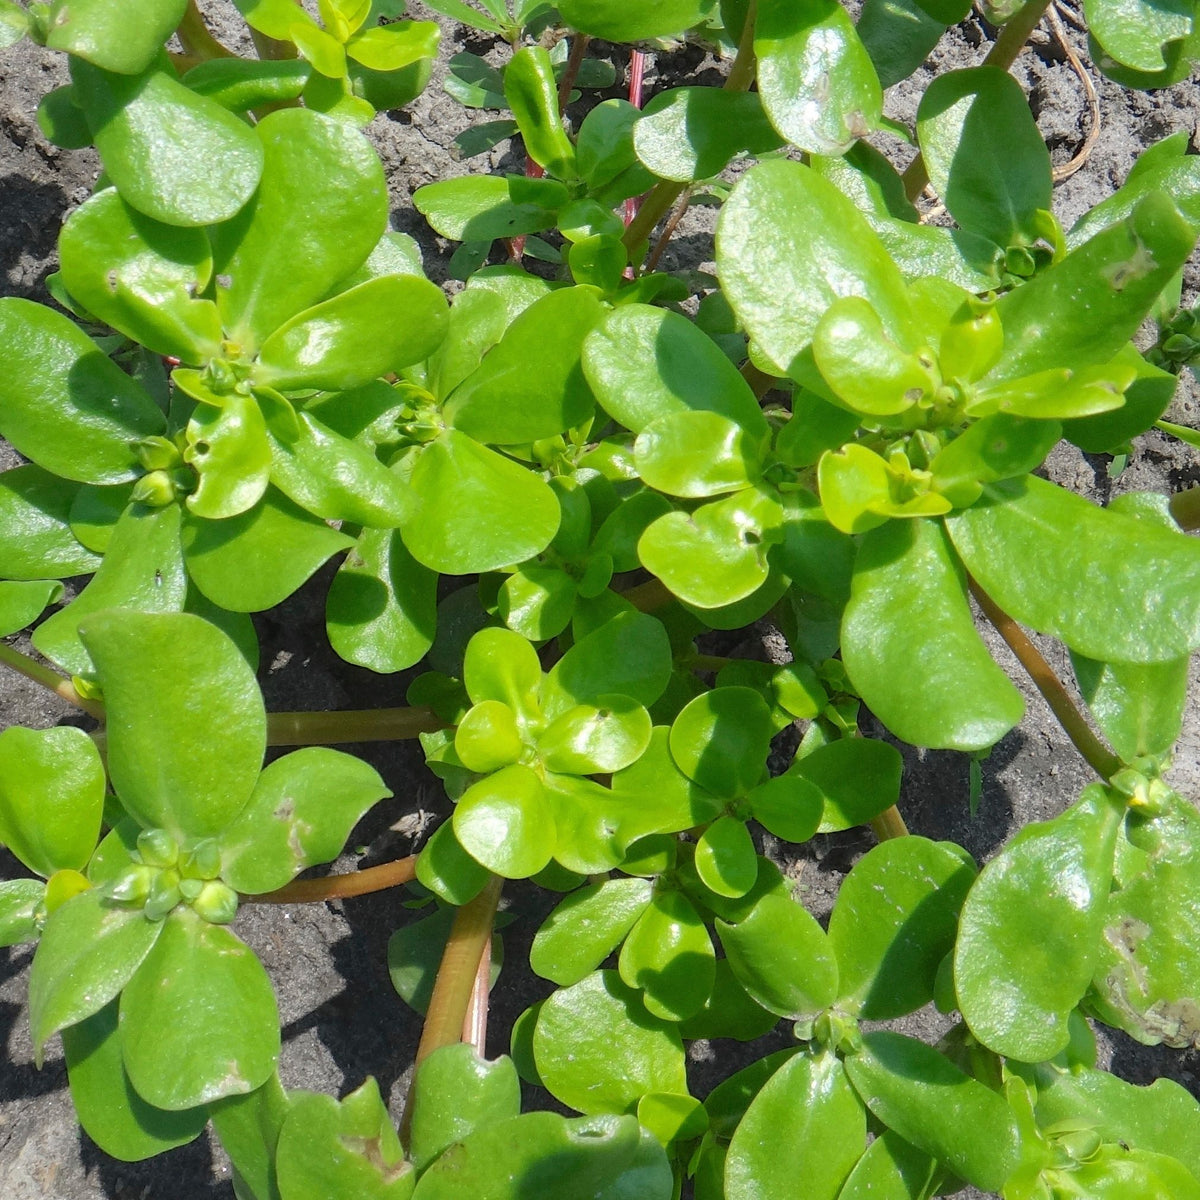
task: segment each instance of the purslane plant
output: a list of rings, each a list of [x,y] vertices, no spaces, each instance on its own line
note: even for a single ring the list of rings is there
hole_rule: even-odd
[[[79,1121],[106,1152],[133,1161],[190,1141],[211,1121],[233,1163],[239,1200],[575,1197],[724,1200],[925,1198],[969,1184],[1010,1199],[1200,1197],[1200,1104],[1173,1082],[1138,1088],[1096,1068],[1095,1019],[1149,1044],[1200,1045],[1200,962],[1191,937],[1200,903],[1200,815],[1162,779],[1183,720],[1189,657],[1200,645],[1200,509],[1193,496],[1126,495],[1103,509],[1036,474],[1058,442],[1114,453],[1162,419],[1196,340],[1179,288],[1200,222],[1200,170],[1177,136],[1147,149],[1121,189],[1066,231],[1054,216],[1051,163],[1020,89],[1005,71],[1045,5],[988,8],[1003,29],[985,64],[935,79],[907,136],[919,153],[902,176],[868,137],[887,128],[882,86],[909,75],[965,4],[867,2],[856,27],[841,7],[776,0],[432,4],[508,44],[502,70],[460,61],[449,90],[476,107],[507,107],[530,163],[525,173],[438,181],[413,197],[467,280],[451,300],[426,278],[415,242],[388,231],[384,171],[360,127],[425,86],[439,31],[388,0],[238,1],[259,56],[238,59],[211,35],[195,3],[0,4],[0,29],[69,53],[72,83],[43,100],[41,129],[61,146],[97,145],[105,177],[62,227],[53,308],[1,299],[0,433],[29,461],[0,475],[0,635],[24,630],[59,673],[3,644],[0,657],[104,722],[97,731],[9,729],[0,734],[0,840],[34,877],[0,882],[0,940],[34,944],[29,1013],[37,1052],[60,1033]],[[229,927],[241,903],[321,900],[404,883],[429,912],[392,935],[388,966],[398,994],[426,1019],[413,1086],[398,1130],[371,1079],[342,1100],[282,1087],[275,1001],[263,967]],[[909,835],[899,814],[902,755],[859,727],[863,704],[895,737],[919,746],[983,753],[1020,721],[1024,702],[977,632],[970,594],[1008,642],[1099,779],[1057,817],[1022,828],[982,870],[961,847]],[[402,711],[267,715],[256,683],[253,614],[281,602],[341,553],[325,606],[330,644],[346,660],[387,675],[424,662]],[[319,744],[417,735],[454,808],[414,857],[344,877],[294,878],[338,856],[360,817],[391,793],[371,766]],[[688,31],[734,53],[724,85],[598,103],[572,129],[562,117],[591,37],[636,44]],[[488,979],[498,966],[504,881],[528,879],[563,896],[533,940],[529,967],[554,987],[511,1030],[511,1055],[484,1058]],[[1098,3],[1086,9],[1098,63],[1120,82],[1161,85],[1192,62],[1193,15]],[[806,909],[758,834],[794,844],[869,822],[882,841],[846,875],[826,928]],[[724,201],[716,226],[717,278],[657,272],[656,223],[704,189]],[[760,1038],[785,1021],[794,1039],[699,1097],[688,1091],[686,1041]],[[764,618],[784,633],[793,661],[779,665],[709,654],[696,639]],[[1017,622],[1065,645],[1099,739]],[[938,1046],[878,1027],[932,1004],[959,1019]],[[913,201],[928,180],[955,226],[922,225]],[[520,1111],[522,1079],[580,1116]],[[791,763],[768,769],[776,734],[802,721]],[[715,179],[739,155],[758,159],[732,187]],[[1163,332],[1149,356],[1133,340],[1149,317]],[[94,577],[59,611],[65,577]],[[615,207],[646,193],[628,227]],[[303,746],[262,767],[268,745]],[[525,246],[555,270],[526,270]]]

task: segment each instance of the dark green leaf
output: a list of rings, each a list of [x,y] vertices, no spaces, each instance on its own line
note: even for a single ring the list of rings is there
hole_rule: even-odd
[[[619,956],[619,973],[624,982],[643,991],[643,1001],[650,1015],[679,1022],[697,1013],[711,992],[715,978],[715,955],[708,931],[691,902],[680,891],[661,889],[655,892],[626,937]]]
[[[0,581],[0,636],[7,636],[23,629],[32,624],[49,605],[61,602],[64,595],[64,586],[56,581]]]
[[[518,200],[511,193],[509,181],[501,176],[466,176],[445,180],[417,189],[412,202],[436,232],[458,241],[488,243],[495,239],[539,232],[554,227],[556,204],[536,203],[532,199]],[[565,203],[568,197],[561,185],[547,181],[554,192],[537,197]]]
[[[819,832],[832,832],[865,823],[897,802],[903,763],[899,752],[885,742],[864,738],[842,738],[820,747],[796,761],[788,771],[814,784],[824,797],[824,810]]]
[[[744,687],[719,687],[695,698],[683,709],[672,726],[670,740],[671,756],[687,776],[717,796],[730,799],[745,796],[762,778],[773,729],[768,706],[759,693]]]
[[[27,464],[0,473],[0,559],[4,564],[4,578],[29,581],[91,573],[102,561],[76,539],[69,522],[73,503],[80,490],[77,484],[65,481],[35,465]]]

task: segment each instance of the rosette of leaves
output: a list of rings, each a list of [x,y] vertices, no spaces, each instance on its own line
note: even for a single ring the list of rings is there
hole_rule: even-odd
[[[5,300],[0,318],[14,355],[0,402],[0,431],[43,470],[20,469],[9,491],[14,539],[34,520],[53,574],[81,568],[86,547],[106,555],[95,579],[74,605],[38,630],[39,650],[78,675],[91,670],[75,631],[86,612],[121,604],[166,612],[184,607],[191,581],[210,604],[238,613],[265,608],[281,601],[351,539],[324,523],[331,518],[375,529],[395,527],[406,511],[404,485],[368,450],[302,410],[305,394],[343,391],[428,357],[446,330],[446,303],[438,289],[415,273],[402,245],[385,239],[386,191],[378,159],[361,134],[329,117],[295,108],[267,116],[252,133],[263,145],[266,165],[252,204],[236,219],[207,231],[166,226],[136,212],[111,188],[99,193],[75,212],[60,236],[63,282],[74,303],[151,351],[180,360],[167,413],[67,318],[25,300]],[[50,510],[36,508],[41,492],[53,495]],[[295,264],[280,253],[284,245],[301,256]],[[47,476],[46,472],[85,486],[77,489]]]
[[[196,616],[113,610],[90,617],[83,632],[106,695],[108,771],[116,794],[113,810],[124,814],[87,862],[76,893],[53,909],[42,930],[30,977],[30,1019],[38,1058],[47,1039],[61,1030],[74,1102],[82,1124],[105,1150],[126,1160],[143,1158],[197,1136],[215,1100],[252,1092],[273,1075],[279,1047],[278,1018],[270,983],[258,959],[228,928],[242,895],[274,891],[308,866],[335,858],[361,814],[390,793],[372,768],[340,752],[315,747],[294,752],[262,769],[267,720],[254,675],[234,644],[219,630]],[[33,868],[81,859],[95,813],[99,758],[62,738],[14,730],[4,736],[10,750],[29,742],[29,760],[2,763],[5,814],[17,814],[38,789],[55,788],[60,798],[4,835],[20,847],[35,836],[43,846]],[[211,728],[221,723],[221,753],[211,751]]]

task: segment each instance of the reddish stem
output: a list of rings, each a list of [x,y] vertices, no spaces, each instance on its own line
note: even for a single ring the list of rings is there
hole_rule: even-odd
[[[628,93],[630,102],[636,109],[642,107],[645,60],[644,51],[634,49],[631,54],[629,68],[629,78]],[[624,221],[627,228],[636,217],[641,203],[641,197],[630,197],[624,201]]]
[[[368,894],[404,884],[415,878],[416,855],[358,871],[312,879],[295,880],[278,890],[258,895],[245,895],[240,898],[244,904],[284,904],[317,902]]]

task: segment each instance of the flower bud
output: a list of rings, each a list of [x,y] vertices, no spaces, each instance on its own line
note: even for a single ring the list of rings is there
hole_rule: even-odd
[[[141,832],[137,839],[137,848],[143,862],[150,866],[162,868],[173,867],[178,859],[179,849],[176,840],[164,829],[148,829]]]
[[[164,470],[155,470],[141,477],[136,483],[131,494],[131,501],[150,507],[164,507],[176,500],[176,486],[171,474]]]
[[[216,878],[220,870],[220,849],[215,839],[207,838],[198,842],[183,853],[179,860],[179,870],[184,877],[200,880],[210,880]]]
[[[135,864],[122,873],[110,887],[109,894],[115,900],[121,903],[143,904],[146,899],[157,876],[157,868],[140,864]]]
[[[173,869],[160,871],[154,881],[144,907],[144,914],[149,920],[156,921],[163,919],[182,901],[178,872]]]
[[[235,891],[222,882],[215,880],[206,883],[201,891],[191,905],[198,916],[213,924],[228,924],[234,919],[238,906],[238,896]]]

